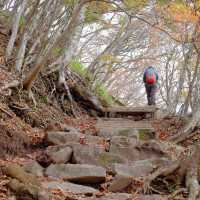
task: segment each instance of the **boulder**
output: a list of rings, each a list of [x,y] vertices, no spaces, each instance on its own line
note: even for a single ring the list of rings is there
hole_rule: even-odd
[[[44,168],[36,161],[31,161],[33,162],[30,162],[24,165],[24,167],[25,171],[35,175],[38,176],[43,176],[43,172]]]
[[[147,162],[141,163],[139,160],[138,162],[134,162],[136,163],[131,165],[121,164],[115,164],[115,166],[114,168],[117,175],[120,176],[132,178],[136,178],[143,177],[148,175],[152,172],[153,172],[155,168],[154,167],[151,162]]]
[[[167,195],[138,195],[137,194],[136,199],[138,198],[140,200],[168,200],[169,199]]]
[[[145,141],[138,140],[134,138],[131,138],[119,136],[115,136],[111,138],[110,152],[113,153],[114,153],[122,157],[126,158],[128,164],[129,163],[139,160],[152,159],[157,159],[161,157],[169,158],[169,155],[165,150],[161,142],[153,140]]]
[[[116,136],[120,136],[125,137],[133,138],[137,139],[138,137],[138,133],[140,132],[136,129],[132,128],[128,128],[124,129],[120,129],[115,131],[116,132]]]
[[[39,186],[34,185],[30,184],[25,184],[21,182],[16,179],[12,179],[8,184],[8,187],[13,191],[14,191],[17,198],[18,199],[24,199],[37,200],[38,198],[39,190],[40,190]]]
[[[109,152],[120,156],[121,157],[127,160],[127,162],[132,161],[140,160],[140,153],[136,148],[136,147],[138,143],[137,139],[133,138],[124,137],[120,136],[113,136],[111,140],[110,150]]]
[[[59,145],[66,144],[68,143],[79,142],[80,136],[83,135],[76,130],[73,131],[66,132],[60,131],[51,131],[47,133],[47,142],[53,145]]]
[[[87,200],[133,200],[133,196],[131,194],[123,193],[109,193],[101,197],[96,198],[98,197],[95,197],[87,198]]]
[[[97,163],[97,158],[101,153],[105,152],[105,148],[103,146],[92,144],[88,144],[84,145],[80,144],[75,144],[71,146],[73,150],[73,157],[72,159],[73,163],[82,164],[91,164],[96,165]]]
[[[137,139],[139,135],[138,136],[139,132],[137,129],[131,128],[114,129],[103,129],[103,128],[99,131],[98,136],[100,136],[106,138],[110,138],[114,136],[120,136],[125,137],[123,136],[131,138],[132,136],[132,138],[136,138]]]
[[[54,181],[50,181],[52,182],[47,182],[43,184],[44,187],[49,190],[56,189],[60,189],[64,191],[64,192],[68,192],[74,194],[93,194],[98,192],[99,191],[91,187],[80,185],[68,182],[62,182]]]
[[[104,181],[105,181],[106,174],[106,170],[102,167],[97,166],[93,165],[75,164],[52,164],[46,169],[45,173],[48,177],[49,176],[57,178],[61,178],[64,180],[66,180],[79,183],[88,183],[86,184],[95,183],[100,183]]]
[[[132,178],[128,177],[118,176],[116,176],[112,182],[111,181],[109,188],[108,186],[108,191],[113,192],[119,192],[123,190],[129,186],[132,182]]]
[[[83,134],[79,132],[75,129],[75,131],[73,128],[73,131],[66,132],[62,131],[51,131],[47,133],[47,142],[53,145],[71,144],[72,143],[80,143],[80,138],[83,137],[85,138],[85,142],[88,144],[89,143],[98,144],[103,143],[104,139],[100,137],[96,136],[89,135]]]
[[[100,154],[97,157],[97,165],[103,166],[104,167],[108,170],[114,173],[114,164],[119,163],[127,163],[127,162],[126,158],[123,157],[117,154],[109,152],[104,152]]]
[[[6,166],[3,169],[3,171],[6,175],[18,180],[19,181],[25,184],[29,184],[39,186],[40,184],[40,183],[35,175],[31,174],[26,172],[24,168],[16,164],[10,164]]]
[[[130,164],[115,164],[114,167],[114,172],[116,175],[112,182],[110,184],[108,189],[112,192],[119,192],[123,190],[128,187],[131,183],[133,179],[138,179],[136,178],[144,177],[149,175],[156,169],[162,166],[167,166],[172,163],[172,161],[162,158],[160,159],[151,159],[136,161]]]
[[[62,164],[66,163],[71,159],[72,155],[72,148],[68,146],[51,146],[47,148],[46,153],[49,157],[51,161],[52,160],[53,163]]]
[[[95,197],[87,198],[87,200],[167,200],[169,199],[167,195],[136,195],[138,194],[133,195],[125,193],[109,193],[101,197]],[[85,198],[81,199],[82,200]]]

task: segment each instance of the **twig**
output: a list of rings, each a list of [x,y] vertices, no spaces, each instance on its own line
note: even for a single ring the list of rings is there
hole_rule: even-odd
[[[178,194],[182,193],[186,193],[187,191],[187,189],[185,188],[181,188],[177,190],[171,194],[168,198],[168,200],[174,200],[174,199]]]
[[[13,117],[13,115],[11,114],[2,107],[0,105],[0,110],[7,114],[8,116]]]

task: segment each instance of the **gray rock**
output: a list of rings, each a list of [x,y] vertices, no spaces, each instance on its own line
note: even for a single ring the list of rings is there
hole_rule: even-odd
[[[132,178],[128,177],[118,176],[117,175],[111,183],[108,189],[110,192],[119,192],[128,187],[132,182]]]
[[[111,140],[110,151],[108,152],[118,155],[123,158],[127,160],[127,162],[132,161],[140,160],[140,152],[135,148],[138,143],[137,139],[133,138],[124,137],[120,136],[113,136]]]
[[[77,131],[64,132],[58,131],[51,131],[47,133],[47,142],[48,142],[54,145],[60,145],[69,143],[78,142],[79,142],[80,137],[82,134]]]
[[[9,195],[8,200],[17,200],[16,196],[10,196]]]
[[[123,136],[131,138],[131,137],[136,138],[138,138],[139,131],[137,129],[133,128],[129,128],[115,129],[110,130],[108,129],[103,129],[103,128],[99,131],[98,136],[100,136],[106,138],[110,138],[114,136],[120,136],[124,137]]]
[[[149,161],[143,162],[137,161],[133,163],[135,164],[130,165],[126,164],[115,164],[114,167],[114,173],[116,173],[116,177],[114,179],[111,183],[109,187],[109,191],[114,192],[119,192],[128,187],[131,183],[133,179],[133,178],[137,178],[146,176],[150,174],[154,169],[154,168],[153,164]]]
[[[57,164],[53,165],[53,164],[46,169],[45,173],[47,176],[51,176],[57,178],[61,178],[64,180],[66,180],[79,183],[99,183],[105,181],[106,174],[106,170],[102,167],[97,166],[93,165],[75,164]]]
[[[91,187],[80,185],[68,182],[61,182],[53,181],[51,182],[47,182],[43,184],[46,189],[61,189],[65,192],[67,192],[75,194],[93,194],[99,192],[99,191]]]
[[[17,199],[25,199],[36,200],[38,198],[38,194],[40,189],[38,186],[30,184],[25,184],[21,182],[16,179],[12,179],[8,184],[8,187],[13,191],[14,191],[17,197]]]
[[[169,199],[167,195],[138,195],[138,199],[141,200],[168,200]]]
[[[43,174],[44,168],[36,161],[32,161],[32,162],[25,164],[24,167],[25,171],[26,171],[37,176],[43,176]]]
[[[46,153],[53,162],[54,163],[60,164],[63,163],[63,164],[68,162],[71,158],[72,154],[72,148],[68,146],[52,146],[47,148]]]
[[[95,197],[87,198],[87,200],[133,200],[133,196],[131,194],[123,193],[109,193],[111,194],[107,194],[104,196],[96,198],[98,197]]]
[[[169,157],[165,151],[163,150],[162,143],[159,142],[154,140],[144,141],[138,140],[134,138],[131,138],[119,136],[115,136],[111,139],[110,152],[118,155],[121,157],[126,158],[128,164],[134,161],[149,159],[154,159],[162,157],[168,158]]]
[[[154,167],[151,162],[141,163],[139,160],[138,162],[134,162],[136,163],[132,165],[120,164],[115,164],[115,171],[117,175],[125,177],[136,178],[143,177],[149,175],[152,171],[153,173]]]
[[[49,142],[51,144],[56,145],[69,144],[74,143],[78,143],[80,142],[80,138],[84,136],[85,138],[85,142],[88,143],[94,143],[92,144],[102,143],[102,142],[104,139],[100,137],[96,136],[86,135],[79,132],[75,129],[75,131],[73,128],[73,131],[66,132],[60,131],[51,131],[47,133],[47,142]]]
[[[166,195],[133,195],[125,193],[109,193],[111,194],[106,194],[106,195],[99,198],[95,197],[87,198],[87,200],[135,200],[133,199],[138,200],[167,200],[168,198],[168,196]],[[81,199],[82,200],[85,198]]]
[[[50,200],[50,193],[47,191],[43,189],[39,191],[38,194],[38,200]]]
[[[99,165],[104,167],[108,170],[114,173],[114,164],[119,163],[127,163],[127,162],[126,158],[123,157],[117,154],[109,152],[104,152],[100,154],[97,158],[97,165]]]
[[[24,168],[16,164],[10,164],[3,167],[3,171],[6,175],[15,179],[26,185],[27,184],[35,185],[36,186],[40,186],[40,183],[37,177],[34,175],[30,173],[27,173]]]
[[[72,144],[73,153],[73,157],[72,159],[74,163],[81,164],[91,164],[96,165],[97,163],[97,158],[101,153],[105,152],[105,149],[101,146],[93,144],[85,145],[78,144],[74,144],[73,146]]]

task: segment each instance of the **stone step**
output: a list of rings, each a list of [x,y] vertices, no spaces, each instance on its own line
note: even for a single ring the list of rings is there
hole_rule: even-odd
[[[148,129],[153,130],[152,123],[151,121],[134,121],[127,119],[117,118],[115,119],[111,118],[107,119],[103,118],[97,121],[96,127],[99,129],[122,129],[126,128],[141,129]]]

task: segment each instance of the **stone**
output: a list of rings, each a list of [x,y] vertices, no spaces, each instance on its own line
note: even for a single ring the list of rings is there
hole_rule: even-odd
[[[112,172],[114,172],[114,164],[119,163],[125,163],[128,161],[123,157],[121,157],[121,156],[114,153],[108,152],[104,152],[100,154],[99,154],[97,158],[97,165],[103,166],[104,167],[108,170]]]
[[[133,128],[127,128],[115,129],[109,130],[101,128],[103,129],[99,130],[98,136],[100,136],[106,138],[110,138],[114,136],[121,136],[123,137],[136,138],[137,140],[139,131],[137,129]]]
[[[24,167],[25,171],[35,175],[38,176],[43,176],[43,172],[44,168],[36,161],[31,161],[33,162],[30,162],[24,165]]]
[[[51,161],[52,160],[53,163],[62,164],[66,163],[70,160],[72,156],[72,152],[73,152],[71,147],[67,146],[51,146],[47,148],[46,153],[49,157]]]
[[[79,164],[52,164],[46,169],[45,173],[48,177],[49,176],[57,178],[61,178],[64,180],[66,180],[79,183],[88,183],[86,184],[95,183],[100,183],[104,181],[105,181],[106,174],[106,170],[102,167],[97,166],[93,165]]]
[[[99,191],[91,187],[80,185],[68,182],[62,182],[54,181],[50,181],[52,182],[47,182],[43,184],[44,187],[49,190],[54,189],[61,189],[65,192],[67,192],[75,194],[94,194],[98,192],[99,192]]]
[[[118,155],[121,157],[126,158],[127,162],[127,163],[131,163],[134,161],[149,159],[157,159],[161,157],[169,158],[169,156],[167,152],[164,149],[161,142],[153,140],[146,141],[138,140],[134,138],[131,138],[119,136],[113,136],[111,140],[110,151],[108,152],[113,153]]]
[[[136,200],[138,198],[140,200],[168,200],[169,199],[167,195],[138,195],[137,197],[136,195]]]
[[[101,153],[105,152],[105,148],[103,146],[92,144],[88,144],[84,145],[80,144],[75,144],[71,146],[73,150],[73,157],[72,159],[73,163],[82,164],[91,164],[96,165],[97,163],[97,158]]]
[[[10,196],[9,195],[8,200],[17,200],[16,196]]]
[[[95,197],[87,198],[87,200],[133,200],[133,196],[131,194],[123,193],[109,193],[101,197],[96,198],[98,197]]]
[[[131,161],[140,160],[140,152],[134,147],[136,147],[138,143],[137,139],[133,138],[124,137],[120,136],[113,136],[111,140],[110,151],[108,152],[118,155],[123,158],[126,159],[127,162]]]
[[[47,133],[47,142],[53,145],[60,145],[69,143],[73,143],[78,142],[80,137],[82,134],[77,131],[64,132],[62,131],[51,131]]]
[[[116,174],[120,176],[132,178],[136,178],[143,177],[148,175],[152,172],[153,172],[155,168],[154,167],[150,162],[141,163],[140,161],[136,162],[133,162],[135,163],[131,165],[123,164],[115,164],[115,167],[114,167]]]
[[[119,192],[128,187],[132,182],[132,178],[128,177],[118,176],[116,176],[112,182],[110,184],[108,188],[108,191],[113,192]]]
[[[80,138],[84,136],[86,144],[87,143],[100,144],[100,143],[102,144],[104,140],[103,138],[96,136],[89,135],[83,134],[79,132],[75,129],[75,130],[67,132],[61,131],[49,131],[47,134],[47,142],[53,145],[71,144],[74,143],[80,143]]]
[[[38,186],[40,185],[40,183],[35,175],[31,174],[26,172],[24,168],[16,164],[10,164],[6,166],[3,169],[3,171],[6,175],[18,180],[19,181],[25,184],[30,184]]]
[[[36,200],[38,199],[39,187],[39,186],[34,185],[30,184],[26,184],[22,183],[16,179],[12,179],[8,184],[8,187],[13,191],[14,191],[17,197],[17,199],[25,199]]]
[[[169,199],[167,195],[136,195],[138,194],[133,195],[125,193],[109,193],[101,197],[91,197],[86,199],[89,200],[167,200]],[[81,199],[81,200],[85,200],[83,199],[85,198]]]
[[[39,191],[38,194],[38,199],[36,200],[50,200],[50,193],[47,191],[43,189]]]

